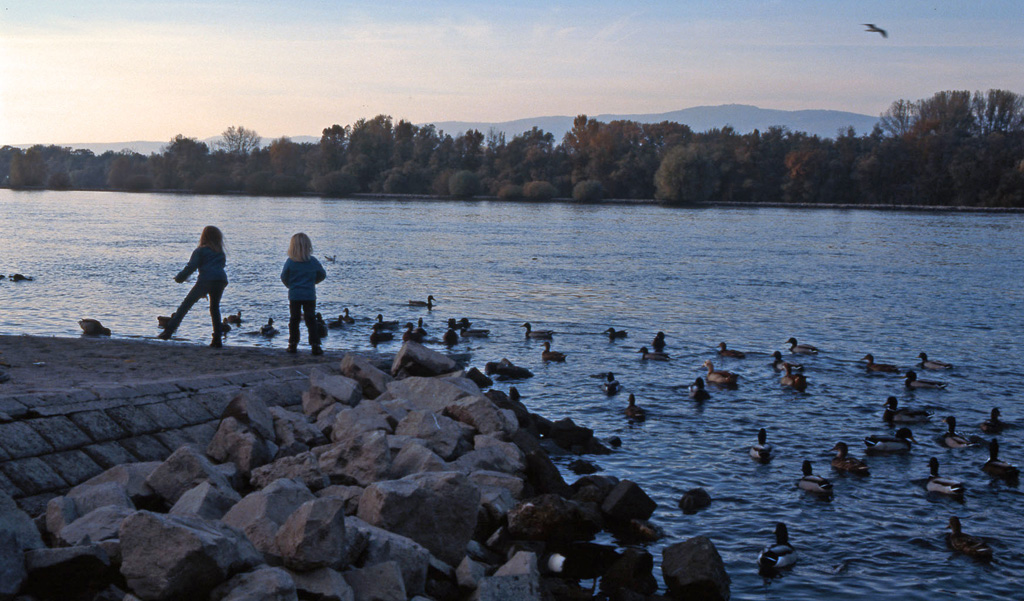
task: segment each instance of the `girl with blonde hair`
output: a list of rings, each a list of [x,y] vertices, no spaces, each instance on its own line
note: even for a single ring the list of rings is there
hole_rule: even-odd
[[[187,313],[200,298],[208,296],[210,304],[210,312],[213,328],[211,347],[218,348],[222,347],[222,325],[220,309],[220,301],[224,290],[228,283],[225,270],[226,258],[223,246],[223,235],[220,229],[211,225],[204,228],[201,234],[197,248],[192,252],[189,262],[174,278],[175,282],[182,283],[197,269],[199,274],[195,283],[158,337],[164,340],[170,339]]]
[[[318,260],[312,256],[313,247],[310,238],[304,233],[300,232],[292,236],[288,248],[288,258],[285,263],[281,275],[281,280],[288,289],[289,306],[290,310],[288,353],[295,353],[300,339],[300,320],[304,319],[307,328],[309,341],[313,355],[323,355],[315,316],[316,310],[316,285],[326,279],[326,272]]]

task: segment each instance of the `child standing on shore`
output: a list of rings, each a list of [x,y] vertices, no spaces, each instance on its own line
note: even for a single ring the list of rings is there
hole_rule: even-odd
[[[191,307],[202,297],[209,296],[210,312],[213,328],[211,347],[218,348],[222,347],[222,325],[220,309],[220,301],[224,290],[228,283],[225,270],[226,258],[223,247],[223,234],[216,226],[207,226],[203,229],[197,248],[193,251],[188,263],[174,278],[175,282],[182,283],[194,272],[198,269],[199,274],[195,283],[158,337],[164,340],[170,339]]]
[[[295,353],[300,339],[300,319],[304,318],[313,355],[323,355],[315,317],[316,307],[316,285],[326,279],[326,272],[318,260],[312,256],[312,244],[310,238],[304,233],[297,233],[291,237],[288,252],[288,258],[285,263],[280,278],[287,288],[290,308],[288,353]]]

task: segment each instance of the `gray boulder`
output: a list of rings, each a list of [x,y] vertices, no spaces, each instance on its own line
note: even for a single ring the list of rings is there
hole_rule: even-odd
[[[76,489],[90,487],[109,482],[115,482],[120,485],[136,505],[144,504],[157,494],[147,483],[148,476],[162,463],[157,461],[120,464],[112,467],[77,486],[71,489],[68,494],[73,496]]]
[[[565,541],[590,540],[599,529],[586,515],[578,504],[553,494],[545,494],[521,502],[508,512],[508,533],[515,539],[565,542]]]
[[[183,494],[205,480],[209,480],[214,485],[229,490],[231,486],[226,477],[203,455],[190,446],[182,446],[152,471],[146,479],[146,484],[170,505],[176,503]]]
[[[475,396],[460,399],[446,406],[444,410],[445,415],[471,426],[482,434],[487,434],[506,441],[518,428],[518,421],[512,411],[500,409],[484,396]]]
[[[442,458],[422,444],[416,439],[412,439],[415,441],[408,444],[394,456],[391,466],[391,477],[396,479],[412,474],[431,471],[444,471],[448,468]]]
[[[365,487],[376,481],[386,478],[389,473],[392,457],[386,433],[379,430],[373,430],[339,441],[320,449],[319,464],[321,471],[329,477],[332,483],[355,484]]]
[[[253,470],[250,480],[250,484],[257,489],[263,488],[275,481],[284,478],[302,481],[312,491],[320,490],[329,484],[329,478],[321,471],[318,458],[309,450],[296,455],[282,457],[269,464]]]
[[[4,492],[0,491],[0,532],[9,532],[17,542],[17,546],[20,551],[45,547],[40,533],[31,517],[19,508],[14,500]]]
[[[241,530],[253,545],[262,552],[272,556],[277,554],[275,538],[279,528],[297,508],[315,497],[301,481],[286,479],[279,479],[261,490],[249,494],[231,508],[224,516],[222,520],[225,524]]]
[[[215,586],[232,576],[262,563],[262,557],[241,532],[224,523],[183,516],[160,515],[140,510],[122,522],[120,533],[122,552],[121,572],[132,592],[141,599],[146,601],[205,597]]]
[[[341,499],[345,504],[345,514],[348,516],[354,516],[358,510],[359,501],[364,491],[363,487],[352,485],[333,485],[316,492],[316,497],[331,497]]]
[[[357,407],[344,409],[337,414],[331,430],[331,438],[334,442],[353,437],[365,432],[379,430],[389,434],[394,432],[395,421],[379,402],[367,400],[362,402]]]
[[[476,386],[469,381],[451,380],[435,378],[417,377],[411,377],[390,382],[385,393],[376,399],[381,402],[390,400],[401,399],[408,401],[412,409],[430,412],[441,412],[449,404],[459,399],[479,393],[472,390]]]
[[[360,385],[364,398],[375,399],[384,393],[388,385],[394,379],[391,375],[376,367],[366,359],[358,355],[347,353],[341,363],[340,368],[343,375],[356,381]]]
[[[232,416],[241,423],[248,426],[265,440],[273,441],[275,436],[273,416],[270,412],[267,404],[261,399],[251,394],[247,391],[242,391],[231,400],[221,415],[222,420]]]
[[[458,565],[465,553],[466,545],[473,534],[481,494],[465,475],[457,472],[429,472],[409,476],[396,480],[378,482],[368,486],[361,498],[357,515],[370,524],[408,537],[424,546],[439,559],[450,565]]]
[[[234,490],[216,486],[209,481],[204,481],[184,493],[170,509],[169,514],[191,516],[212,520],[220,520],[228,510],[241,500],[240,495]]]
[[[462,561],[456,569],[456,576],[459,587],[464,591],[472,591],[478,588],[479,583],[487,574],[487,565],[474,560],[467,556]]]
[[[657,505],[637,484],[629,480],[621,480],[606,497],[601,506],[601,510],[611,518],[619,520],[628,520],[632,519],[645,520],[651,517]]]
[[[414,410],[409,412],[398,424],[395,429],[395,434],[415,437],[423,441],[427,448],[433,451],[443,459],[447,461],[469,450],[471,446],[472,427],[438,413],[418,410]]]
[[[115,505],[100,507],[84,515],[62,529],[58,535],[61,546],[80,546],[118,538],[120,525],[126,518],[135,512],[134,508]]]
[[[253,428],[234,417],[229,416],[222,419],[216,433],[206,448],[206,454],[211,458],[219,463],[229,462],[235,464],[244,479],[253,471],[252,470],[270,462],[277,453],[277,448],[274,443],[270,442]]]
[[[316,599],[320,601],[355,601],[355,595],[353,590],[340,572],[329,568],[323,568],[308,572],[293,572],[292,576],[297,590],[303,599]]]
[[[66,599],[87,596],[106,588],[116,577],[116,570],[112,568],[109,556],[98,544],[50,549],[44,548],[31,550],[25,553],[25,566],[28,576],[23,586],[23,592],[35,596],[50,599]]]
[[[449,373],[457,369],[457,363],[446,355],[429,349],[421,344],[411,341],[406,341],[394,358],[391,368],[391,375],[398,377],[414,376],[431,377]]]
[[[295,455],[307,451],[311,448],[328,442],[321,430],[314,425],[306,415],[288,410],[282,407],[274,406],[269,409],[273,416],[276,441],[279,448],[278,457]]]
[[[73,503],[78,514],[83,515],[104,506],[115,506],[135,510],[135,505],[125,488],[119,482],[109,481],[86,486],[80,485],[73,488],[66,495],[67,499]]]
[[[351,545],[346,534],[344,506],[344,500],[329,497],[323,497],[307,501],[292,513],[276,533],[275,541],[278,552],[283,559],[285,566],[295,571],[309,571],[325,567],[340,569],[346,566],[351,559]]]
[[[699,536],[668,546],[663,550],[662,573],[669,595],[672,599],[689,600],[729,601],[730,596],[730,579],[725,569],[723,560],[712,542],[707,537]]]
[[[366,566],[392,561],[399,567],[407,594],[411,595],[420,594],[425,591],[426,580],[431,561],[431,553],[424,547],[410,538],[373,526],[356,517],[350,517],[345,520],[349,530],[358,532],[365,538],[366,544],[360,560]]]
[[[289,572],[281,568],[266,566],[262,566],[252,571],[235,575],[229,580],[216,587],[210,595],[210,601],[298,601],[297,590],[292,577]]]
[[[406,601],[407,597],[402,576],[396,562],[388,561],[363,568],[348,571],[343,574],[346,581],[353,589],[355,601]]]
[[[508,473],[486,470],[480,470],[469,473],[470,480],[479,487],[494,487],[506,489],[510,494],[512,498],[518,500],[522,498],[525,485],[524,480],[520,477]]]
[[[0,599],[12,599],[21,588],[27,576],[24,553],[19,544],[16,536],[12,529],[6,529],[0,525]]]
[[[493,576],[481,580],[477,589],[471,599],[475,601],[497,601],[509,599],[542,601],[543,597],[536,555],[531,552],[519,551],[507,562],[498,569]]]
[[[522,475],[525,471],[525,463],[514,454],[507,452],[507,449],[495,446],[485,446],[466,453],[461,456],[452,463],[452,469],[469,474],[478,471],[494,471],[517,475]]]
[[[334,403],[340,403],[344,405],[353,406],[359,403],[362,398],[361,386],[353,379],[343,376],[331,374],[319,369],[313,369],[310,375],[310,387],[303,395],[302,399],[303,411],[306,415],[316,415],[323,409]]]

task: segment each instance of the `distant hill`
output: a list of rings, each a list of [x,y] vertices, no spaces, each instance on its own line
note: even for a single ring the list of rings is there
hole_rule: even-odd
[[[654,123],[669,121],[685,124],[697,132],[730,126],[741,134],[776,126],[785,127],[792,131],[801,131],[824,138],[834,138],[839,130],[852,126],[858,135],[869,134],[878,121],[878,117],[849,112],[826,110],[803,110],[793,111],[765,109],[750,105],[730,104],[715,106],[700,106],[670,112],[653,114],[604,114],[587,116],[602,122],[628,120],[643,123]],[[445,121],[432,123],[437,129],[455,137],[473,128],[485,134],[491,132],[504,133],[508,140],[535,127],[554,135],[556,143],[560,143],[564,136],[572,127],[575,116],[546,116],[499,122],[473,122]],[[170,141],[135,141],[118,143],[83,143],[59,144],[67,147],[88,149],[98,155],[108,151],[120,152],[125,149],[145,155],[162,152]],[[320,136],[300,135],[289,137],[295,143],[317,143]],[[221,137],[217,136],[202,140],[213,149]],[[274,138],[263,138],[263,144],[268,145]],[[31,145],[17,145],[23,149]]]

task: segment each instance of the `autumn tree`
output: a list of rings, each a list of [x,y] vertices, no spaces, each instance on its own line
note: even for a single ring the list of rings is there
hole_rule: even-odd
[[[248,129],[243,126],[231,126],[224,130],[221,135],[222,139],[217,144],[217,148],[229,154],[240,156],[245,156],[260,148],[261,142],[261,138],[255,131]]]

